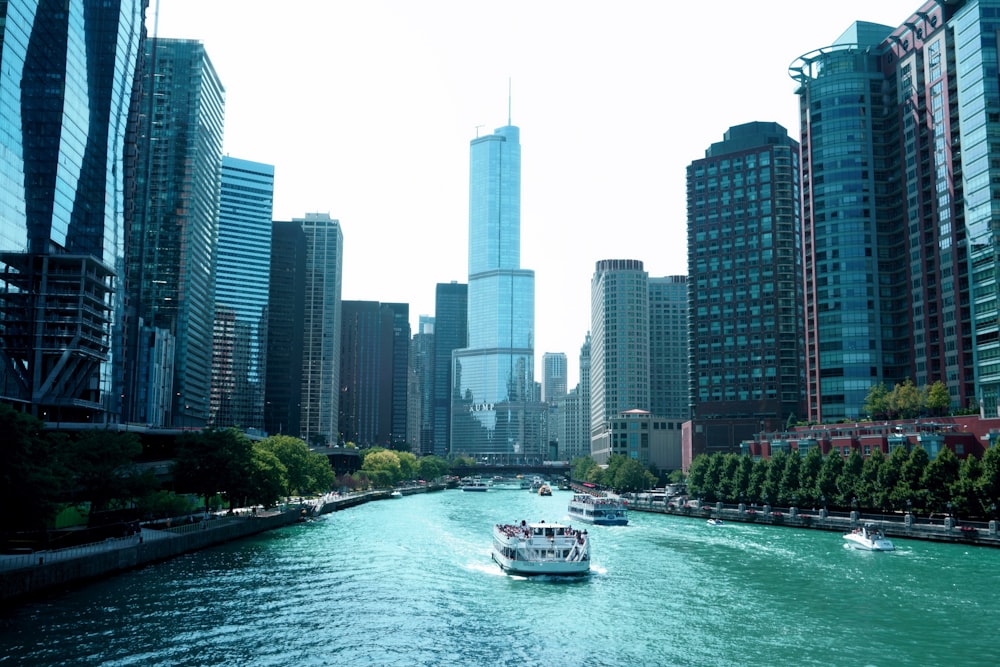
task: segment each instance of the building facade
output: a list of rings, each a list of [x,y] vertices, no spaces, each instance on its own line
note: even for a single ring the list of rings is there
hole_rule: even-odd
[[[567,393],[567,357],[565,353],[544,353],[542,359],[543,374],[542,381],[542,400],[547,403],[554,403]]]
[[[215,291],[224,114],[224,89],[202,43],[189,40],[149,39],[146,49],[147,67],[140,110],[136,215],[129,234],[128,284],[135,315],[129,339],[138,343],[130,349],[132,372],[129,391],[131,420],[159,426],[204,427],[209,423],[211,389]],[[145,390],[157,376],[171,379],[169,407],[162,414]],[[159,369],[155,350],[167,341],[174,342],[173,369]]]
[[[468,325],[468,347],[453,351],[453,375],[455,386],[452,395],[451,452],[480,456],[499,455],[539,459],[544,455],[543,430],[546,412],[534,389],[534,272],[520,267],[521,150],[518,128],[509,124],[488,135],[472,140],[470,150]]]
[[[35,0],[10,0],[4,3],[0,32],[0,206],[0,398],[48,421],[104,423],[120,421],[122,407],[125,304],[124,271],[129,198],[124,194],[134,185],[137,99],[135,73],[140,66],[144,39],[143,14],[147,3],[141,0],[110,1],[97,6],[77,0],[60,3],[40,3]]]
[[[268,433],[301,436],[301,410],[303,379],[303,351],[305,331],[305,313],[308,246],[305,231],[300,223],[275,220],[272,224],[268,308],[264,427]]]
[[[985,415],[997,416],[1000,392],[1000,293],[997,289],[996,219],[1000,156],[990,137],[1000,131],[1000,92],[993,72],[998,55],[995,40],[1000,4],[994,0],[925,3],[897,28],[858,21],[830,46],[802,55],[789,70],[797,82],[803,142],[803,158],[808,396],[809,419],[816,422],[861,417],[866,394],[874,383],[891,386],[908,379],[923,387],[940,380],[947,385],[954,407],[978,407]],[[858,119],[852,128],[841,119]]]
[[[465,348],[468,343],[468,286],[463,283],[452,282],[436,284],[435,299],[433,370],[431,394],[432,410],[431,452],[439,456],[445,456],[451,451],[450,447],[453,377],[452,368],[452,354],[454,350]]]
[[[712,144],[703,158],[693,161],[687,169],[688,215],[688,315],[691,322],[689,348],[690,369],[689,398],[694,426],[701,448],[734,451],[741,439],[763,428],[772,428],[802,414],[804,358],[802,262],[799,204],[799,146],[778,123],[753,122],[729,128],[722,142]]]
[[[591,285],[590,439],[591,456],[599,463],[606,463],[612,453],[611,420],[622,412],[635,409],[648,411],[650,403],[649,302],[648,276],[641,260],[623,259],[610,259],[597,261]]]
[[[418,319],[418,330],[413,336],[410,351],[411,384],[408,413],[409,423],[408,428],[411,450],[423,454],[433,454],[433,404],[434,356],[434,316],[420,315]]]
[[[266,372],[267,330],[267,309],[269,296],[274,166],[225,156],[222,160],[222,181],[220,198],[218,255],[215,292],[215,313],[210,424],[217,427],[235,426],[260,431],[264,425],[264,391]]]
[[[650,405],[652,414],[672,420],[684,420],[689,416],[688,381],[688,328],[687,283],[686,276],[649,277],[650,351]]]

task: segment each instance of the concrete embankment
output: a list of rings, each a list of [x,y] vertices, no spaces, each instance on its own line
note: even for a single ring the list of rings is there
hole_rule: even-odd
[[[672,507],[661,504],[630,502],[630,510],[657,513],[703,520],[717,518],[729,522],[753,523],[846,533],[864,524],[874,524],[888,537],[953,543],[1000,548],[1000,537],[996,520],[985,523],[958,523],[952,516],[936,520],[920,519],[911,514],[899,515],[873,515],[856,512],[837,514],[823,510],[804,512],[796,508],[781,508],[766,506],[759,508],[718,504],[696,507]]]

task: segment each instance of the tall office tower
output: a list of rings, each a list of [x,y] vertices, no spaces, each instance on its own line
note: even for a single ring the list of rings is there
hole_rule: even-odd
[[[542,392],[542,401],[551,404],[567,393],[567,358],[565,353],[544,353],[542,360],[543,373]]]
[[[100,422],[119,421],[121,407],[124,299],[123,280],[127,199],[124,195],[134,175],[134,76],[142,50],[144,0],[121,0],[102,3],[9,0],[2,3],[0,25],[0,274],[0,398],[48,421]]]
[[[303,226],[298,222],[272,222],[267,332],[267,350],[264,419],[264,429],[271,434],[286,434],[301,437],[301,411],[303,380],[303,346],[304,342],[308,244]]]
[[[831,45],[799,57],[790,70],[797,83],[802,127],[808,400],[808,418],[815,421],[860,417],[869,387],[882,381],[889,386],[911,378],[919,387],[943,380],[952,394],[953,406],[978,405],[987,415],[997,415],[1000,380],[1000,299],[995,276],[1000,266],[995,228],[998,206],[991,183],[1000,178],[1000,149],[988,139],[1000,131],[1000,97],[991,65],[999,57],[995,41],[1000,3],[995,0],[971,0],[946,3],[926,2],[898,28],[858,22]],[[851,126],[839,119],[857,118]]]
[[[311,444],[320,446],[339,443],[340,434],[338,423],[340,376],[340,355],[342,324],[341,302],[343,258],[343,236],[339,221],[331,218],[328,214],[313,213],[291,221],[300,225],[304,233],[306,243],[301,384],[300,397],[300,437]]]
[[[611,455],[618,454],[639,458],[638,452],[630,451],[620,442],[612,442],[610,422],[624,411],[636,409],[648,411],[650,406],[649,303],[648,275],[639,260],[609,259],[597,261],[591,287],[591,303],[590,430],[591,456],[600,464],[606,463]]]
[[[685,275],[649,278],[650,321],[650,411],[653,415],[673,420],[686,420],[689,416],[687,388],[688,376],[688,344],[687,280]]]
[[[434,361],[434,329],[435,317],[420,315],[418,319],[418,330],[413,337],[410,350],[411,386],[408,407],[408,432],[412,451],[424,454],[433,454],[433,399]]]
[[[130,362],[134,371],[127,390],[132,420],[155,425],[202,427],[209,424],[215,292],[224,111],[224,90],[202,43],[187,40],[151,39],[146,44],[147,68],[140,107],[139,144],[135,220],[129,232],[128,283],[136,317],[130,324]],[[155,352],[173,342],[173,369],[158,367],[164,358]],[[148,392],[156,377],[168,378],[169,387],[158,387],[155,393]],[[154,399],[165,394],[173,399],[166,405],[159,405]]]
[[[220,200],[218,257],[216,274],[212,380],[210,424],[217,427],[238,426],[247,429],[263,430],[266,365],[267,308],[269,292],[274,166],[224,156],[222,160],[222,180]]]
[[[455,386],[452,395],[451,452],[481,456],[493,455],[538,458],[543,455],[542,442],[543,405],[535,394],[534,369],[534,272],[520,267],[520,201],[521,151],[518,128],[509,124],[488,135],[471,140],[470,162],[468,325],[468,347],[453,352]]]
[[[390,447],[406,443],[406,412],[407,404],[409,327],[408,320],[408,306],[404,304],[385,304],[369,301],[344,301],[342,305],[342,325],[339,411],[341,432],[344,439],[361,447],[377,446]]]
[[[445,456],[450,452],[451,416],[451,392],[453,387],[452,354],[454,350],[467,347],[468,341],[468,285],[461,283],[437,283],[435,293],[434,360],[431,396],[432,406],[432,453],[439,456]]]
[[[703,158],[693,161],[687,168],[688,216],[688,303],[690,323],[690,406],[696,426],[695,451],[735,451],[740,441],[764,429],[782,428],[791,415],[801,416],[803,399],[803,348],[800,214],[799,209],[799,146],[778,123],[754,122],[728,128],[723,141],[711,145]]]

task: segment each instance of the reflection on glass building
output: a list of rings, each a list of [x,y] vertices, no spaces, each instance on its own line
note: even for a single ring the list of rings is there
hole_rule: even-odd
[[[534,272],[520,268],[520,178],[521,154],[518,128],[509,124],[471,142],[470,177],[468,316],[468,347],[453,351],[451,453],[487,457],[540,458],[543,454],[542,444],[545,410],[537,395],[534,379]]]
[[[803,55],[794,62],[789,72],[799,85],[803,169],[808,419],[814,421],[864,417],[863,406],[869,387],[882,381],[889,387],[910,378],[920,387],[943,380],[952,396],[953,407],[980,406],[987,415],[996,417],[1000,395],[1000,304],[996,227],[1000,207],[995,183],[1000,177],[1000,149],[989,139],[1000,131],[1000,95],[996,73],[1000,1],[969,0],[945,3],[926,2],[897,28],[858,21],[832,44]]]
[[[155,425],[203,427],[209,423],[215,291],[224,108],[224,90],[202,43],[188,40],[150,39],[146,47],[147,69],[140,108],[139,162],[135,220],[129,232],[128,287],[136,315],[131,328],[130,381],[127,393],[132,420]],[[173,341],[172,370],[157,366],[167,358],[155,352]],[[168,385],[156,384],[155,378],[162,378]]]
[[[222,160],[222,182],[219,212],[219,235],[215,293],[215,314],[210,425],[221,427],[238,426],[246,429],[262,430],[264,415],[264,380],[266,373],[266,344],[270,264],[274,166],[224,156]]]
[[[452,351],[467,347],[468,313],[468,296],[467,285],[463,283],[437,283],[435,295],[435,309],[432,396],[432,427],[431,440],[433,444],[431,453],[440,456],[446,456],[450,450],[451,407],[450,400],[453,383]]]
[[[133,80],[142,46],[144,0],[122,0],[105,2],[9,0],[0,4],[0,251],[0,399],[21,406],[47,421],[106,422],[120,419],[124,301],[122,287],[125,248],[126,190],[135,166],[126,148],[134,143]]]

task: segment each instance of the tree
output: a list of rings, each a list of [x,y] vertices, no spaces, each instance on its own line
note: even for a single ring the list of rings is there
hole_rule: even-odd
[[[361,470],[360,472],[369,478],[376,487],[386,487],[391,486],[402,479],[402,471],[398,453],[379,447],[374,447],[367,450],[363,456]]]
[[[754,463],[753,457],[749,455],[743,455],[739,457],[737,468],[734,474],[734,481],[732,487],[734,501],[746,502],[750,496],[748,492]]]
[[[754,502],[763,502],[766,491],[766,482],[770,466],[770,460],[765,458],[760,458],[754,462],[750,475],[747,493],[748,499]]]
[[[930,385],[926,390],[926,406],[932,415],[936,416],[940,416],[948,414],[951,404],[951,396],[947,386],[944,382],[939,380]]]
[[[982,458],[981,475],[974,485],[978,496],[985,509],[993,505],[1000,506],[1000,445],[995,444],[986,450]]]
[[[252,463],[248,495],[249,505],[262,505],[267,508],[274,506],[284,493],[287,487],[287,470],[275,453],[264,444],[258,442],[252,444]]]
[[[699,496],[704,494],[706,489],[706,475],[707,475],[711,457],[703,453],[695,456],[688,468],[688,474],[687,489],[690,496]]]
[[[253,467],[253,445],[246,435],[234,428],[224,429],[206,429],[200,432],[183,434],[178,440],[178,448],[173,470],[175,484],[178,488],[192,491],[205,498],[207,512],[211,497],[220,492],[224,494],[232,507],[236,507],[246,500],[251,490],[250,479]]]
[[[923,392],[916,387],[911,380],[907,379],[903,383],[895,385],[889,396],[889,403],[890,411],[895,414],[904,419],[913,418],[920,414],[926,402]]]
[[[890,413],[889,392],[884,383],[880,383],[871,386],[865,399],[863,407],[864,412],[873,419],[886,419]]]
[[[442,458],[434,455],[427,455],[420,457],[417,461],[417,468],[416,472],[419,479],[430,480],[435,480],[448,474],[450,470],[449,463]]]
[[[823,464],[822,450],[817,446],[812,446],[807,452],[800,467],[800,480],[799,485],[801,498],[800,502],[805,506],[810,504],[815,506],[819,502],[822,494],[818,491],[817,480]]]
[[[416,478],[417,464],[417,457],[411,451],[398,451],[397,454],[400,464],[401,480],[412,480]]]
[[[60,500],[69,484],[69,473],[59,447],[60,439],[44,432],[44,423],[35,417],[18,411],[5,404],[0,404],[0,451],[3,457],[3,464],[0,468],[0,504],[3,508],[0,518],[0,527],[3,531],[40,530],[51,526],[60,507]]]
[[[901,468],[899,481],[896,487],[902,490],[909,490],[914,506],[930,510],[927,491],[922,485],[923,474],[929,462],[929,458],[925,449],[917,444],[912,450]]]
[[[832,505],[843,506],[845,500],[839,489],[838,484],[844,465],[844,460],[837,450],[833,450],[825,456],[817,478],[817,489],[822,497]]]
[[[800,493],[799,488],[802,458],[796,453],[786,456],[784,468],[778,485],[777,494],[777,499],[780,504],[789,505],[797,505],[800,501]]]
[[[142,452],[142,445],[136,434],[114,432],[102,429],[81,432],[71,442],[70,450],[71,472],[75,480],[74,487],[78,494],[78,502],[89,501],[91,513],[117,508],[129,501],[134,478],[139,475],[135,467],[135,461]]]
[[[958,481],[960,464],[951,449],[944,447],[933,460],[926,465],[920,479],[921,488],[926,491],[928,505],[938,511],[942,510],[947,502],[951,502],[952,492]]]
[[[639,461],[627,457],[621,464],[617,466],[611,486],[620,493],[643,491],[652,487],[656,480],[655,476],[643,467]]]
[[[287,496],[326,492],[332,487],[335,476],[328,459],[325,455],[311,451],[302,439],[284,435],[273,435],[261,441],[261,445],[276,456],[285,469],[283,495]]]

